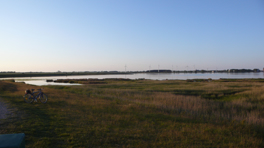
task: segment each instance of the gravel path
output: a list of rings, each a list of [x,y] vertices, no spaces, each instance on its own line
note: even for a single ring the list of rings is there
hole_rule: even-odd
[[[10,114],[10,112],[7,108],[7,104],[2,101],[0,97],[0,119],[3,119],[7,118],[7,114]]]

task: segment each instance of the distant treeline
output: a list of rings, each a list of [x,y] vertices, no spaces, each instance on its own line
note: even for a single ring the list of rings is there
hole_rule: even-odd
[[[171,73],[173,71],[171,70],[149,70],[145,72],[147,72],[147,73],[151,72],[152,73],[159,73],[157,72],[164,73]]]
[[[239,73],[243,72],[241,73],[246,72],[260,72],[260,70],[258,69],[229,69],[225,70],[196,70],[193,72],[200,72],[203,73],[208,72],[212,73],[210,72],[221,73],[227,72],[234,73]]]
[[[130,74],[132,73],[126,72],[127,73],[123,72],[29,72],[19,73],[21,72],[14,73],[16,72],[10,73],[5,73],[1,72],[0,74],[0,78],[4,78],[21,77],[34,77],[51,76],[65,76],[82,75],[100,75],[117,74]]]
[[[261,72],[261,70],[257,69],[236,69],[218,70],[181,70],[183,71],[175,70],[162,69],[160,70],[156,70],[138,71],[126,71],[128,72],[120,71],[96,71],[88,72],[90,71],[78,72],[60,72],[62,71],[54,72],[22,72],[8,71],[4,71],[0,72],[0,78],[4,78],[21,77],[34,77],[53,76],[64,76],[83,75],[100,75],[119,74],[125,74],[144,73],[234,73],[253,72]]]
[[[260,70],[258,69],[252,69],[254,70],[248,69],[230,69],[230,72],[260,72]]]
[[[146,73],[213,73],[211,72],[216,73],[234,73],[249,72],[262,72],[258,69],[235,69],[219,70],[180,70],[182,71],[178,70],[173,70],[175,71],[170,70],[166,70],[162,69],[164,70],[147,70]]]

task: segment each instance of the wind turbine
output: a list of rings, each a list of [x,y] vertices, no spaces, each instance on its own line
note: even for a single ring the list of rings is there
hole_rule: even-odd
[[[127,66],[125,64],[125,72],[126,74],[126,70]]]

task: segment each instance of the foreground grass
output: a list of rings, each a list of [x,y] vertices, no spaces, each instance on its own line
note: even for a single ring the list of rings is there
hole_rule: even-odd
[[[26,146],[29,147],[263,147],[263,131],[264,107],[263,103],[264,99],[264,83],[260,81],[224,82],[220,81],[204,82],[168,81],[116,81],[108,80],[105,84],[74,86],[54,86],[44,87],[45,92],[49,97],[48,104],[43,104],[39,103],[29,104],[24,103],[22,96],[26,88],[33,88],[37,89],[38,87],[6,81],[0,81],[0,96],[10,105],[13,113],[17,115],[0,121],[0,134],[25,132],[26,136]]]

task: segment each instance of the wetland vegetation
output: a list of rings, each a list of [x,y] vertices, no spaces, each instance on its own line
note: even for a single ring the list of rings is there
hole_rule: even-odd
[[[6,119],[0,120],[0,134],[19,133],[26,133],[26,147],[264,147],[264,79],[246,79],[196,80],[165,80],[161,81],[151,80],[119,80],[107,79],[105,80],[95,80],[90,82],[83,80],[77,82],[85,85],[73,86],[42,86],[44,93],[48,95],[49,99],[47,104],[38,103],[28,104],[23,101],[24,90],[38,87],[15,82],[10,80],[0,81],[0,97],[9,105],[13,115]],[[76,84],[76,79],[71,81]]]

